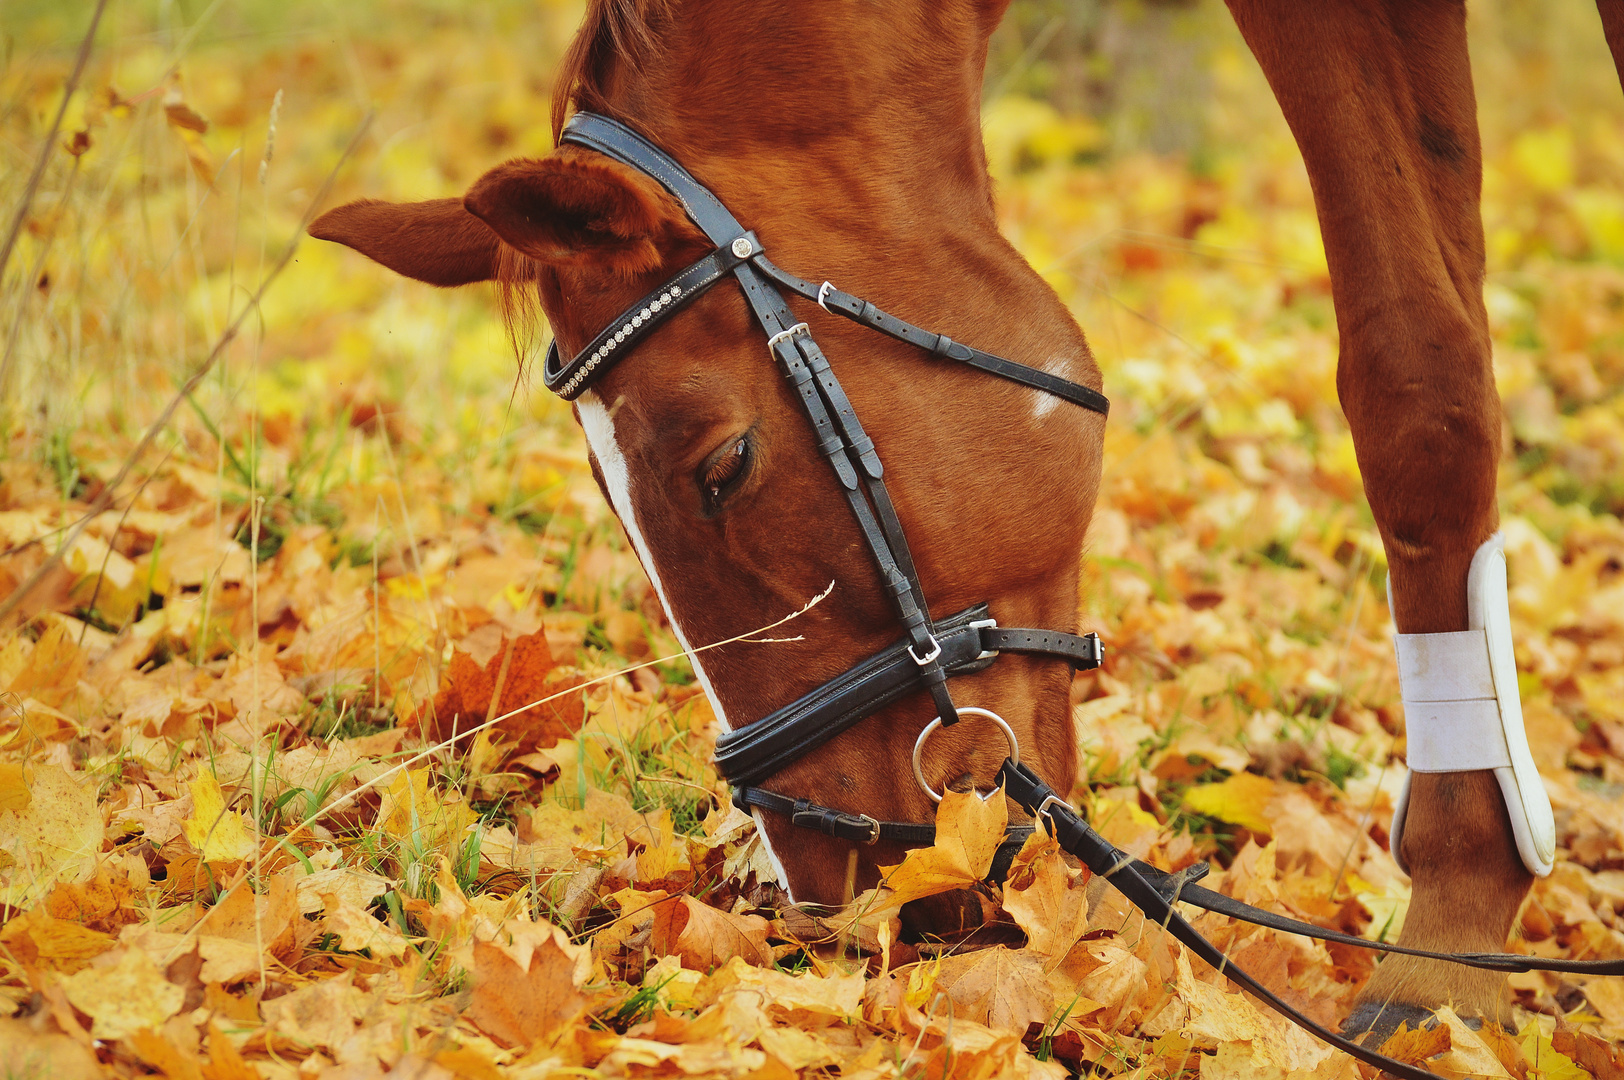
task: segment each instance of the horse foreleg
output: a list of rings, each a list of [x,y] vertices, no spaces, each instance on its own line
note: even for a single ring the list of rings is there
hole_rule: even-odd
[[[1468,574],[1474,555],[1497,526],[1496,478],[1502,430],[1482,290],[1484,250],[1480,212],[1481,162],[1463,6],[1458,0],[1228,0],[1233,15],[1271,84],[1306,160],[1329,263],[1340,338],[1338,392],[1351,429],[1367,495],[1388,555],[1394,619],[1401,634],[1435,634],[1468,630]],[[1401,854],[1413,877],[1412,903],[1400,938],[1404,944],[1446,951],[1499,951],[1532,879],[1519,855],[1500,785],[1491,770],[1473,765],[1469,771],[1413,773]],[[1344,1027],[1380,1031],[1446,1003],[1467,1015],[1504,1019],[1502,975],[1395,956],[1382,963]]]

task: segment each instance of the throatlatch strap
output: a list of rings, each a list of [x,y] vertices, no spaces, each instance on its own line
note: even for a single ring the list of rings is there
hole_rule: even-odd
[[[1038,369],[987,353],[896,318],[869,302],[830,286],[815,285],[778,267],[762,254],[754,263],[777,283],[833,312],[876,331],[922,349],[936,357],[955,361],[985,372],[1056,396],[1103,415],[1109,412],[1109,400],[1096,390]]]

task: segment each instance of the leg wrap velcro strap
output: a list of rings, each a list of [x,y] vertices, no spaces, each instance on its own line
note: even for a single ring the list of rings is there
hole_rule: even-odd
[[[1398,634],[1395,641],[1406,720],[1407,762],[1412,773],[1493,770],[1505,801],[1519,853],[1529,871],[1542,877],[1550,872],[1555,854],[1555,824],[1549,800],[1529,749],[1520,704],[1512,639],[1502,534],[1497,533],[1480,547],[1471,564],[1468,581],[1468,631],[1434,634]],[[1390,831],[1390,848],[1401,869],[1410,872],[1402,857],[1402,832],[1409,802],[1409,779],[1405,781]]]
[[[1501,711],[1491,671],[1486,635],[1482,629],[1449,633],[1396,635],[1395,641],[1406,720],[1407,763],[1412,772],[1451,772],[1510,767],[1512,763],[1503,729]]]

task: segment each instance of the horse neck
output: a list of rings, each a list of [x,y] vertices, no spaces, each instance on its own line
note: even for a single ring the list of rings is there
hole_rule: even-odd
[[[912,229],[940,233],[943,227],[997,231],[978,115],[987,39],[1002,3],[936,0],[888,4],[812,3],[773,5],[726,0],[681,3],[674,1],[658,55],[639,65],[619,62],[605,81],[605,104],[640,127],[717,191],[741,220],[756,222],[811,215],[826,226],[882,233],[889,241]]]

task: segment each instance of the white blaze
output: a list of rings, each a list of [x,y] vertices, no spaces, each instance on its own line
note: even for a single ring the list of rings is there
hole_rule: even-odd
[[[1058,396],[1043,390],[1034,389],[1036,400],[1034,414],[1036,418],[1041,419],[1058,407],[1062,399]],[[1070,378],[1070,359],[1064,355],[1055,355],[1039,368],[1050,374],[1062,378]]]
[[[579,419],[588,443],[598,463],[609,498],[669,620],[674,633],[689,659],[696,676],[716,715],[729,730],[733,728],[700,660],[680,625],[663,586],[659,572],[641,530],[631,496],[629,471],[615,435],[613,419],[595,392],[588,390],[577,401]],[[782,864],[774,852],[761,818],[761,810],[754,813],[763,847],[781,883],[787,890],[788,880]]]

